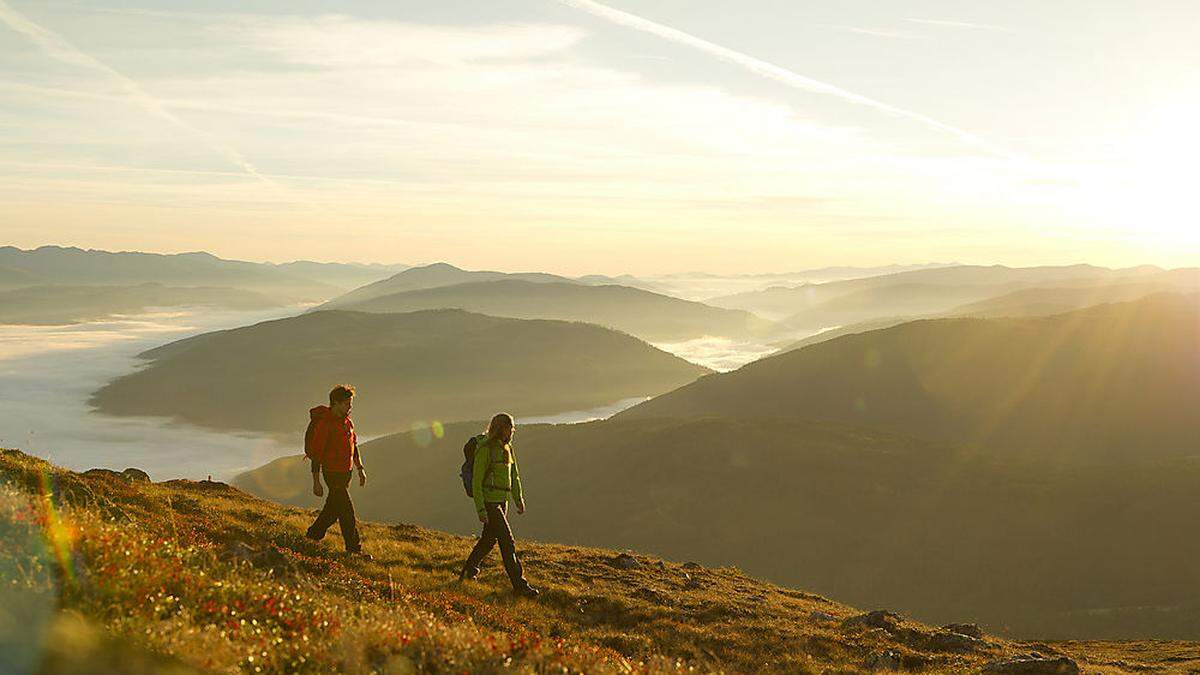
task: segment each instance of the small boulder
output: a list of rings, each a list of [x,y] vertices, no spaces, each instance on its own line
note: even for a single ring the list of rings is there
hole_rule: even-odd
[[[983,640],[971,636],[945,630],[941,630],[928,637],[925,642],[927,648],[934,651],[949,652],[970,652],[987,645]]]
[[[942,630],[953,633],[978,639],[982,639],[984,636],[983,630],[976,624],[972,623],[953,623],[942,626]]]
[[[902,618],[897,614],[884,610],[876,610],[866,613],[850,617],[842,621],[843,627],[865,626],[865,627],[882,629],[886,631],[891,632],[897,628]]]
[[[836,617],[826,612],[815,610],[809,614],[809,619],[818,622],[832,622],[837,620]]]
[[[124,476],[132,482],[151,482],[149,475],[144,471],[140,469],[130,467],[125,469],[122,473]]]
[[[1020,657],[1000,660],[989,663],[983,667],[982,672],[991,675],[1077,675],[1081,672],[1077,663],[1068,657]]]
[[[686,569],[692,570],[699,569],[703,566],[693,561],[689,561],[684,563],[682,567]]]
[[[870,656],[867,660],[865,666],[870,670],[899,670],[902,666],[902,661],[899,653],[893,650],[889,650]]]
[[[107,477],[120,478],[124,479],[126,477],[121,473],[110,469],[100,468],[93,468],[83,472],[83,475],[93,477]]]
[[[609,560],[609,564],[619,569],[629,570],[641,567],[641,563],[633,556],[627,553],[621,553]]]

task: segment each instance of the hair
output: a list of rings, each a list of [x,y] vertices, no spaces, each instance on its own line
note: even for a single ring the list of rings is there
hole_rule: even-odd
[[[496,413],[488,424],[485,432],[489,440],[494,441],[500,439],[504,430],[513,428],[515,425],[513,417],[507,413]]]
[[[355,389],[352,385],[346,384],[340,384],[332,388],[329,394],[329,402],[331,406],[337,403],[351,399],[355,394]]]

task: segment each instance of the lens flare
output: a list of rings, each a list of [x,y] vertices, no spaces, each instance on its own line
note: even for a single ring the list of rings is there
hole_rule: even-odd
[[[54,476],[44,469],[39,476],[39,503],[44,521],[44,531],[47,545],[62,571],[62,577],[69,585],[74,585],[77,580],[72,551],[77,532],[63,517],[56,501],[57,488]]]
[[[433,435],[429,425],[422,421],[418,421],[413,423],[411,427],[411,435],[416,444],[420,447],[427,447],[432,443]]]

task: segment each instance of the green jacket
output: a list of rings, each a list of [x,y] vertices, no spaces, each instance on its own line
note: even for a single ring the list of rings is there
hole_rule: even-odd
[[[498,442],[490,442],[485,435],[476,436],[476,445],[472,481],[472,490],[477,511],[480,515],[485,515],[485,502],[496,503],[506,503],[511,495],[515,502],[520,503],[523,499],[523,495],[517,462],[511,444],[502,444]]]

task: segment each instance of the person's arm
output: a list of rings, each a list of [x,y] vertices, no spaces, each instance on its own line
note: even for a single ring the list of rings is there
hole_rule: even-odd
[[[353,452],[352,456],[354,465],[357,469],[359,474],[359,481],[360,487],[365,486],[366,480],[366,476],[365,469],[362,462],[356,435],[352,436],[353,448]]]
[[[483,489],[484,478],[490,463],[490,451],[488,445],[484,444],[476,444],[473,466],[472,485],[472,492],[478,516],[482,522],[486,522],[487,518],[483,494]]]
[[[512,493],[517,510],[519,514],[525,513],[525,503],[522,486],[520,478],[518,464],[514,449],[512,453],[511,479]]]

